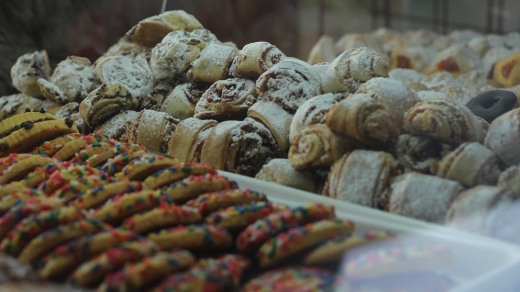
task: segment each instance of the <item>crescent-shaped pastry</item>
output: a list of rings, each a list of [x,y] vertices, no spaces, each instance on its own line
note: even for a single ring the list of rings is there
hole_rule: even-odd
[[[293,115],[289,113],[276,103],[267,101],[259,101],[250,107],[247,113],[247,117],[253,118],[263,123],[272,133],[278,145],[279,151],[288,151],[290,144],[289,135],[290,131],[290,127],[293,120]]]
[[[182,121],[177,124],[176,128],[171,137],[169,142],[167,154],[179,159],[179,161],[184,162],[194,161],[199,162],[200,160],[200,154],[206,138],[211,128],[218,124],[216,120],[202,120],[195,118],[189,118]]]

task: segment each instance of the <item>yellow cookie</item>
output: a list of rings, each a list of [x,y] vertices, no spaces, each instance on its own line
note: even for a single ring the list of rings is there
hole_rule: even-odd
[[[22,180],[19,182],[30,188],[35,188],[43,182],[49,179],[50,175],[54,173],[57,170],[62,169],[67,166],[62,163],[53,162],[41,167],[37,167],[35,170],[30,173]]]
[[[117,223],[134,214],[150,210],[160,205],[160,204],[166,200],[160,191],[146,190],[138,192],[125,194],[121,196],[116,197],[111,201],[109,201],[93,213],[94,217],[102,221],[112,223]]]
[[[25,189],[20,191],[12,193],[8,195],[1,198],[0,203],[0,215],[3,215],[11,209],[12,207],[17,206],[24,205],[27,200],[32,198],[41,197],[45,198],[42,193],[37,190],[33,189]]]
[[[213,192],[228,189],[239,188],[236,182],[228,179],[223,176],[209,173],[207,174],[198,176],[194,175],[177,182],[171,184],[162,188],[162,190],[174,203],[183,203],[195,198],[207,192]]]
[[[72,180],[92,175],[100,175],[101,173],[99,170],[85,165],[70,165],[69,167],[57,170],[51,174],[47,180],[41,183],[37,188],[45,193],[45,194],[50,195],[60,188],[68,184]]]
[[[108,275],[98,289],[99,292],[118,291],[140,291],[146,287],[146,285],[157,281],[172,273],[182,271],[187,269],[195,263],[195,257],[188,251],[184,251],[165,252],[160,252],[152,256],[146,257],[140,262],[128,265],[121,271],[111,275]]]
[[[92,175],[72,180],[67,184],[63,186],[54,192],[51,196],[57,197],[62,199],[66,201],[74,200],[78,198],[87,191],[95,188],[100,187],[111,182],[112,177],[106,175],[100,174],[102,175]]]
[[[31,240],[43,232],[60,225],[61,224],[65,224],[85,218],[85,214],[75,207],[62,207],[57,209],[38,213],[40,214],[33,215],[19,222],[7,235],[3,240],[0,245],[1,250],[6,254],[16,257],[26,246]]]
[[[53,159],[39,155],[33,155],[20,161],[14,163],[6,169],[0,173],[0,185],[4,185],[14,181],[19,181],[26,177],[27,175],[38,167],[44,166],[50,163],[56,162]]]
[[[77,133],[72,133],[74,134],[70,134],[58,137],[49,141],[46,141],[38,147],[34,149],[31,153],[33,154],[37,154],[44,155],[48,157],[53,157],[59,150],[63,148],[66,143],[84,136],[84,135]]]
[[[150,151],[144,150],[139,150],[137,151],[132,151],[124,152],[118,155],[113,158],[108,159],[108,161],[102,166],[101,170],[111,175],[114,175],[122,171],[124,167],[132,161],[149,152]]]
[[[140,214],[136,214],[124,221],[121,226],[128,229],[141,234],[160,229],[178,225],[199,223],[203,218],[197,209],[174,205],[170,205],[165,203],[152,210]]]
[[[143,181],[149,176],[156,172],[174,165],[178,164],[179,162],[177,159],[150,152],[142,155],[140,157],[133,160],[123,168],[123,170],[119,173],[115,174],[116,178],[120,179],[125,178],[130,180]]]
[[[44,121],[55,120],[55,117],[51,114],[47,113],[33,112],[28,112],[26,113],[22,113],[8,118],[0,122],[0,139],[8,136],[13,132],[23,128],[27,127],[27,124],[33,124],[38,123]]]
[[[142,182],[136,182],[125,180],[123,181],[113,182],[108,184],[93,188],[88,190],[79,197],[69,203],[71,205],[77,206],[83,209],[90,209],[95,208],[101,205],[111,198],[122,194],[133,193],[139,191],[141,191],[143,187]]]
[[[65,275],[78,266],[84,260],[90,257],[105,251],[110,248],[116,247],[123,243],[137,238],[137,234],[131,231],[112,228],[96,234],[84,236],[59,246],[50,254],[44,258],[40,266],[38,273],[43,279],[55,279]]]
[[[242,190],[238,189],[227,189],[222,191],[206,193],[199,196],[185,203],[186,206],[197,208],[204,215],[214,212],[220,209],[257,202],[267,201],[266,195],[249,189]]]
[[[23,153],[12,153],[7,156],[2,158],[0,158],[0,174],[4,171],[9,167],[15,163],[27,158],[32,157],[32,155],[31,154]]]
[[[148,238],[157,244],[163,250],[185,249],[190,250],[219,250],[228,248],[233,246],[233,239],[229,232],[224,228],[213,225],[203,224],[205,225],[198,225],[178,226],[173,228],[161,230],[160,232],[149,234]]]
[[[75,154],[81,150],[88,145],[107,139],[103,135],[97,134],[90,134],[71,141],[65,144],[53,157],[59,160],[64,161],[74,158]]]
[[[23,263],[33,264],[46,253],[61,244],[78,237],[90,234],[94,234],[108,228],[108,227],[98,220],[90,218],[59,226],[44,232],[32,239],[26,247],[22,251],[18,257],[18,260]]]
[[[316,222],[299,227],[293,228],[286,232],[277,235],[269,240],[261,246],[257,254],[260,266],[264,268],[270,267],[307,249],[324,242],[341,234],[346,233],[350,233],[354,231],[354,222],[346,220],[323,220]]]
[[[9,195],[10,194],[17,192],[22,192],[31,190],[30,189],[30,188],[26,186],[21,182],[12,182],[12,183],[5,185],[1,186],[0,189],[0,199]]]
[[[118,142],[117,140],[108,140],[101,142],[95,143],[86,147],[77,154],[76,158],[78,162],[84,161],[84,162],[93,167],[97,167],[105,163],[110,159],[116,156],[126,152],[132,152],[143,151],[147,149],[141,145],[135,144],[130,144],[122,142]]]
[[[139,260],[146,256],[155,254],[159,249],[155,243],[149,240],[142,240],[140,241],[126,242],[115,248],[110,248],[91,260],[83,263],[74,271],[68,281],[68,282],[74,286],[87,287],[93,287],[99,284],[107,274],[114,272],[122,268],[125,264]]]
[[[12,153],[21,153],[30,151],[37,146],[44,142],[69,133],[77,133],[78,131],[77,127],[73,124],[71,125],[62,120],[50,120],[32,124],[30,129],[24,128],[15,131],[5,138],[0,139],[0,157],[4,157]]]
[[[171,184],[180,180],[188,177],[191,175],[204,175],[208,173],[216,174],[216,169],[212,166],[208,164],[202,163],[191,162],[187,162],[176,165],[173,165],[167,168],[161,170],[147,177],[144,182],[147,187],[151,189],[158,189],[167,185]]]

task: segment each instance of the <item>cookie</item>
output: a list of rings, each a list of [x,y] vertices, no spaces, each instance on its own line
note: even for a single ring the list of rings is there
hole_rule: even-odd
[[[350,233],[354,231],[354,222],[346,220],[323,220],[312,223],[299,227],[293,228],[270,239],[261,246],[257,254],[261,268],[271,267],[309,248],[333,238],[339,234],[346,233]]]
[[[247,227],[237,238],[237,248],[239,252],[248,253],[257,249],[263,244],[272,237],[291,228],[297,227],[308,223],[326,219],[331,219],[335,217],[334,211],[334,207],[321,204],[322,203],[309,203],[308,205],[295,207],[287,210],[271,214],[255,222]]]
[[[99,175],[92,175],[84,177],[69,181],[69,183],[63,186],[54,192],[52,196],[60,198],[66,201],[75,200],[87,191],[107,184],[112,182],[112,177],[108,176],[105,174],[101,174]]]
[[[55,161],[50,158],[38,155],[33,155],[14,163],[0,173],[0,184],[4,185],[14,181],[18,181],[24,178],[28,174],[32,171],[38,167],[44,166],[49,163],[53,163]]]
[[[239,188],[236,182],[230,180],[223,176],[208,173],[208,174],[199,176],[193,175],[164,187],[161,189],[174,203],[183,203],[197,197],[202,194],[209,192],[221,191],[227,189]]]
[[[143,257],[155,254],[159,249],[157,245],[151,241],[147,240],[142,240],[123,243],[118,247],[109,249],[89,261],[87,261],[80,265],[71,275],[67,281],[74,286],[87,287],[92,287],[99,284],[107,274],[114,272],[122,268],[127,263],[136,261],[142,259]]]
[[[108,275],[98,289],[98,291],[139,291],[145,288],[147,284],[157,281],[169,274],[188,269],[195,261],[195,257],[188,251],[180,250],[182,251],[164,252],[160,252],[152,256],[144,258],[141,262],[127,265],[123,270],[114,274]]]
[[[160,170],[167,168],[180,162],[177,159],[166,156],[161,155],[154,153],[148,153],[140,156],[132,161],[127,165],[123,169],[120,173],[115,174],[116,178],[120,179],[124,177],[130,180],[141,181],[145,180],[149,176]]]
[[[79,162],[83,161],[90,166],[95,167],[101,166],[105,163],[110,159],[122,153],[129,152],[133,152],[146,150],[146,148],[142,146],[135,144],[130,144],[121,142],[117,142],[114,140],[106,140],[108,141],[99,142],[89,145],[79,152],[76,156],[77,161]],[[104,151],[100,152],[101,148]]]
[[[24,205],[26,200],[39,197],[43,197],[43,194],[37,190],[27,188],[20,191],[12,193],[6,196],[2,197],[2,200],[0,200],[0,215],[2,215],[9,211],[12,207]]]
[[[10,230],[18,223],[27,217],[42,212],[51,210],[61,206],[63,202],[60,200],[53,199],[47,200],[39,200],[39,198],[29,199],[24,202],[24,204],[10,208],[0,219],[0,243]]]
[[[40,184],[48,179],[54,172],[67,166],[67,164],[57,162],[53,162],[41,167],[38,167],[30,173],[22,180],[19,182],[26,186],[32,188],[37,188]]]
[[[74,134],[70,134],[58,137],[54,139],[47,141],[40,145],[31,152],[32,154],[36,154],[43,155],[48,157],[52,157],[67,144],[67,143],[84,136],[84,135],[77,133],[72,133]]]
[[[19,153],[28,152],[45,141],[47,141],[66,134],[73,133],[78,133],[78,130],[76,126],[67,122],[69,121],[59,120],[49,120],[31,124],[26,124],[18,130],[15,131],[5,137],[0,139],[0,157],[4,157],[11,153]]]
[[[168,229],[164,229],[159,232],[149,234],[147,238],[156,243],[162,250],[185,249],[196,251],[205,250],[219,250],[228,248],[233,246],[233,239],[229,233],[225,228],[220,227],[213,225],[205,224],[203,225],[196,225],[180,226]]]
[[[113,200],[106,203],[94,212],[93,216],[104,222],[113,223],[117,223],[134,214],[150,210],[160,205],[160,204],[166,200],[160,191],[146,190],[125,194],[114,198]]]
[[[269,271],[264,273],[247,283],[242,290],[244,292],[274,292],[297,291],[314,292],[329,291],[332,287],[335,278],[333,274],[325,270],[311,267],[290,267]]]
[[[227,189],[222,191],[205,193],[185,203],[185,206],[196,208],[204,215],[207,215],[218,210],[234,206],[247,204],[255,202],[263,202],[267,201],[266,195],[256,191],[249,189],[242,190],[238,189]]]
[[[152,210],[140,214],[136,214],[124,221],[121,226],[140,234],[146,233],[155,230],[178,225],[193,224],[202,221],[202,217],[198,210],[182,206],[172,205],[165,203]]]
[[[58,226],[62,224],[66,224],[80,220],[86,217],[82,211],[75,207],[62,207],[55,209],[39,213],[26,218],[16,225],[1,242],[0,247],[5,254],[17,257],[31,240],[45,231]]]
[[[90,209],[95,208],[101,205],[111,198],[117,196],[121,194],[132,193],[139,191],[141,191],[143,186],[141,182],[135,182],[124,180],[110,183],[96,187],[86,191],[77,198],[69,202],[70,205],[76,206],[82,209]]]
[[[75,154],[88,145],[107,139],[103,135],[97,134],[90,134],[71,141],[65,144],[53,157],[59,160],[64,161],[69,160],[73,158]]]
[[[2,158],[0,158],[0,173],[4,172],[7,169],[12,165],[22,160],[27,158],[32,157],[32,154],[24,153],[12,153],[7,156]]]
[[[78,266],[85,259],[89,257],[100,253],[110,248],[114,248],[127,241],[133,240],[137,238],[137,234],[131,231],[120,229],[109,229],[99,233],[82,237],[59,246],[54,249],[51,254],[46,256],[39,265],[38,274],[43,279],[55,279],[65,275]]]
[[[41,183],[37,188],[48,195],[53,193],[60,188],[66,185],[71,181],[80,178],[92,175],[100,175],[100,171],[94,168],[84,165],[71,165],[65,168],[56,170],[55,172],[51,174],[47,180]]]
[[[51,114],[47,113],[33,112],[25,112],[27,113],[22,113],[8,118],[0,122],[0,138],[4,138],[8,136],[14,132],[23,128],[31,128],[31,125],[45,121],[55,120],[55,117]]]
[[[147,153],[147,150],[139,150],[137,151],[132,151],[124,152],[118,155],[113,158],[108,159],[108,160],[101,168],[101,170],[111,175],[121,172],[126,165],[132,161]]]
[[[208,173],[212,174],[216,174],[216,170],[213,166],[203,163],[187,162],[176,165],[173,165],[167,168],[158,171],[147,177],[144,182],[147,187],[151,189],[158,189],[165,186],[186,178],[192,175],[204,175]]]
[[[375,232],[362,232],[358,231],[351,234],[347,233],[339,236],[330,240],[315,248],[303,258],[303,263],[307,265],[314,265],[330,263],[334,263],[340,261],[344,253],[354,248],[365,245],[371,246],[380,243],[381,241],[394,240],[396,236],[394,233],[385,231]]]
[[[280,205],[267,202],[254,202],[249,204],[229,207],[215,212],[207,216],[205,220],[207,224],[212,224],[232,230],[238,230],[244,228],[258,220],[278,211],[285,209],[287,207]]]
[[[349,279],[373,279],[382,276],[424,271],[435,271],[450,264],[451,260],[450,250],[442,246],[429,245],[425,246],[415,246],[401,247],[395,246],[385,247],[373,250],[363,251],[359,253],[354,252],[346,254],[341,267],[341,276],[345,276]]]
[[[119,141],[110,139],[100,141],[87,145],[78,152],[74,154],[74,158],[71,160],[75,163],[84,163],[90,158],[106,151],[113,148],[120,143]],[[96,165],[90,165],[94,167]],[[110,156],[106,159],[111,158]]]
[[[59,226],[44,232],[32,239],[22,251],[18,257],[18,260],[23,263],[33,264],[46,253],[61,244],[84,235],[93,234],[97,233],[107,228],[100,220],[89,218]]]

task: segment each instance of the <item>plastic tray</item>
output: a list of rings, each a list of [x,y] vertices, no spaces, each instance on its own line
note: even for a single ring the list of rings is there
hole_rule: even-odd
[[[453,261],[447,271],[462,283],[452,292],[473,291],[519,291],[519,285],[518,271],[520,271],[520,248],[512,244],[434,224],[408,218],[326,197],[271,183],[231,173],[221,171],[220,173],[237,182],[241,188],[250,188],[265,193],[271,201],[295,205],[311,201],[334,205],[338,217],[353,220],[356,224],[358,230],[385,230],[394,231],[410,241],[418,240],[438,243],[448,246],[453,255]]]

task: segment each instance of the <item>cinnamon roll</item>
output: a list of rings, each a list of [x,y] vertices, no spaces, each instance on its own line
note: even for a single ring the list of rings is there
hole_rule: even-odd
[[[94,130],[94,134],[95,133],[102,135],[108,139],[113,139],[115,140],[126,141],[129,130],[129,125],[133,123],[137,118],[138,112],[131,110],[124,110],[106,121]]]
[[[255,42],[246,45],[237,53],[233,60],[230,70],[230,74],[235,77],[247,78],[255,80],[266,71],[278,63],[286,58],[286,55],[275,46],[267,42]]]
[[[334,132],[367,143],[377,142],[384,143],[396,139],[399,133],[399,131],[392,116],[383,104],[366,94],[354,94],[332,106],[326,117],[327,126]]]
[[[144,110],[139,112],[136,119],[129,125],[127,137],[129,143],[141,145],[152,151],[163,152],[164,154],[167,150],[169,141],[179,121],[165,113],[151,110]]]
[[[440,141],[447,144],[455,145],[459,145],[465,142],[483,142],[485,133],[482,124],[472,112],[467,107],[448,100],[433,99],[418,103],[405,114],[404,125],[404,129],[413,134],[426,136]]]
[[[332,62],[336,58],[337,54],[333,38],[327,35],[322,35],[315,45],[311,49],[307,61],[310,64],[318,64],[324,62]]]
[[[341,100],[346,98],[346,95],[339,93],[337,94],[327,93],[325,94],[319,95],[312,98],[303,103],[297,110],[293,118],[291,123],[290,128],[289,140],[293,141],[292,140],[295,135],[303,128],[315,124],[326,124],[326,114],[328,113],[332,106],[336,104]]]
[[[320,179],[317,175],[310,171],[300,170],[295,170],[288,159],[281,159],[277,158],[271,160],[261,168],[261,170],[256,174],[255,178],[261,180],[271,182],[290,187],[314,193],[318,191]]]
[[[407,134],[402,134],[397,139],[392,152],[396,158],[406,171],[413,171],[428,174],[432,174],[432,167],[437,161],[441,159],[444,148],[440,142],[434,139],[426,137]]]
[[[198,58],[191,63],[191,67],[188,71],[186,76],[190,80],[196,82],[200,82],[213,83],[219,80],[223,80],[227,78],[229,68],[233,59],[236,54],[235,50],[233,48],[215,43],[210,43],[202,50]]]
[[[484,145],[495,153],[507,166],[511,166],[520,164],[520,149],[518,146],[518,142],[520,138],[520,108],[516,108],[496,118],[490,125],[484,141]]]
[[[193,117],[196,105],[204,93],[209,87],[209,85],[205,83],[186,83],[176,86],[166,98],[160,107],[160,111],[165,112],[177,119],[181,120]]]
[[[209,133],[214,126],[218,124],[216,120],[202,120],[192,117],[181,121],[177,124],[176,128],[171,137],[168,146],[167,154],[172,156],[183,162],[188,162],[192,161],[197,162],[201,162],[201,156],[202,148]]]
[[[20,92],[33,97],[42,97],[43,95],[42,91],[37,83],[38,79],[49,79],[51,71],[51,69],[48,56],[46,50],[38,51],[32,53],[28,53],[19,57],[11,69],[11,77],[13,86]]]
[[[230,120],[241,120],[245,118],[248,110],[251,106],[257,102],[257,95],[254,82],[248,79],[232,78],[234,79],[219,80],[212,84],[202,95],[196,105],[194,111],[194,117],[201,119]]]
[[[256,82],[256,89],[259,95],[260,100],[272,101],[278,104],[290,113],[295,113],[298,108],[307,100],[317,95],[321,94],[321,86],[320,77],[312,66],[305,62],[294,58],[287,58],[272,67],[261,75]]]
[[[159,82],[150,93],[141,103],[140,110],[146,109],[160,111],[162,105],[164,101],[171,93],[174,90],[175,86],[167,82]]]
[[[362,146],[360,142],[345,136],[335,134],[330,128],[323,124],[315,124],[303,128],[293,137],[289,151],[289,160],[295,169],[325,168],[329,167],[346,153]]]
[[[268,101],[259,101],[249,108],[247,115],[249,117],[259,121],[265,125],[269,129],[273,135],[280,151],[287,151],[290,145],[289,136],[291,123],[293,120],[293,115],[289,113],[276,103]]]
[[[243,121],[225,121],[220,123],[211,129],[202,148],[201,161],[212,164],[218,169],[245,175],[250,176],[254,176],[269,159],[276,149],[276,142],[270,131],[261,123],[250,118],[247,118]]]

